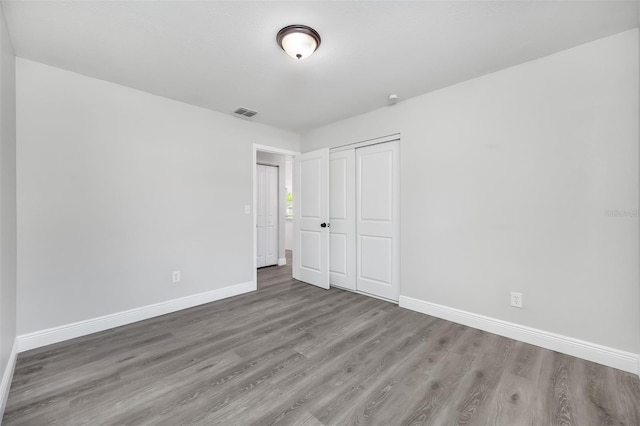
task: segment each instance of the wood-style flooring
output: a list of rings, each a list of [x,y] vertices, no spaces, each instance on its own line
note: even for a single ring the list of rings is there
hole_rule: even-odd
[[[631,374],[404,309],[384,301],[336,289],[324,290],[292,280],[290,266],[260,269],[258,291],[19,354],[3,425],[186,425],[341,425],[345,424],[408,425],[496,424],[501,425],[615,425],[640,425],[640,379]]]

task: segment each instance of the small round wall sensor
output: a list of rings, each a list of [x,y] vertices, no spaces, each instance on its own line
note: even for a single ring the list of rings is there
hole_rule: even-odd
[[[395,105],[398,101],[398,95],[396,94],[390,94],[388,97],[388,104],[391,105]]]

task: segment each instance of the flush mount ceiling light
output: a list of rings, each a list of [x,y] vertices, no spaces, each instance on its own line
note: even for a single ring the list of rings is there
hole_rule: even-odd
[[[290,56],[294,58],[301,59],[308,57],[320,46],[321,40],[319,33],[310,27],[303,25],[291,25],[281,29],[278,33],[276,39],[279,46]]]

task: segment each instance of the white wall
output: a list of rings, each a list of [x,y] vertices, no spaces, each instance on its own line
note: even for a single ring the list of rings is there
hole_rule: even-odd
[[[18,334],[28,333],[254,280],[253,215],[244,213],[244,205],[253,205],[253,143],[299,151],[298,135],[26,60],[17,59],[18,197]],[[171,272],[177,269],[182,271],[182,283],[171,283]]]
[[[283,155],[259,151],[256,154],[257,163],[262,164],[276,166],[278,167],[278,222],[278,260],[286,259],[285,254],[285,226],[286,204],[286,194],[285,190],[286,180],[286,157]]]
[[[639,354],[640,350],[638,184],[638,33],[635,29],[402,102],[311,131],[302,137],[302,152],[364,140],[401,132],[401,295],[407,296]],[[509,293],[511,289],[524,292],[524,309],[509,307]],[[605,211],[618,209],[624,217],[606,216]]]
[[[8,367],[12,369],[11,353],[16,334],[16,120],[16,112],[15,59],[2,10],[0,7],[0,377],[4,377]]]

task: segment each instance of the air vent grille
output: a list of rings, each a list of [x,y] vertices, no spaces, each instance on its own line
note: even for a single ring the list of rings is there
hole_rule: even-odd
[[[258,112],[247,108],[242,107],[238,107],[234,112],[234,114],[245,117],[250,118],[258,114]]]

